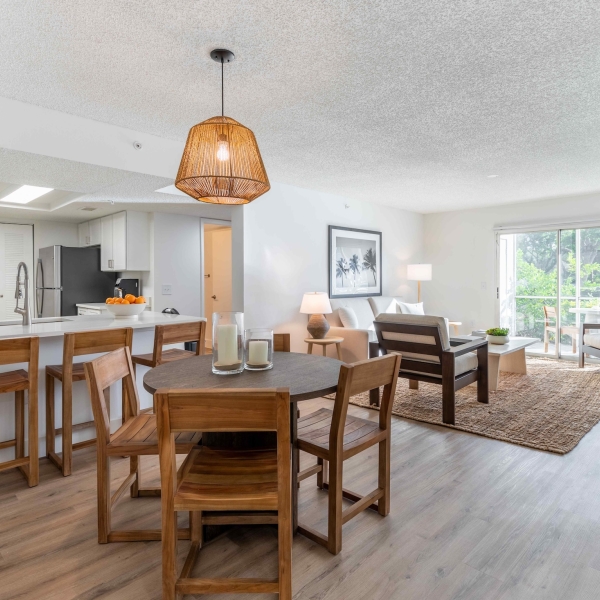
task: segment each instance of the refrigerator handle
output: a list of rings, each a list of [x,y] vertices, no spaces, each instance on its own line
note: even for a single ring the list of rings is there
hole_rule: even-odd
[[[38,261],[36,275],[36,288],[44,288],[44,282],[42,261],[38,257]],[[36,310],[38,314],[38,318],[42,318],[43,306],[43,289],[36,289]]]

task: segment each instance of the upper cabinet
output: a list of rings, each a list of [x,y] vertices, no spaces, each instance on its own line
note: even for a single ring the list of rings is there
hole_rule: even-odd
[[[132,211],[124,211],[79,225],[79,246],[96,245],[101,245],[101,271],[150,271],[150,214]]]
[[[78,224],[79,247],[88,246],[101,245],[102,226],[101,223],[102,219],[96,219],[91,221]]]

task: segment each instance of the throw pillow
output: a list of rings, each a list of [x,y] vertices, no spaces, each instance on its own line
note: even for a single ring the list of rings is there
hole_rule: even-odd
[[[403,314],[424,315],[423,303],[410,304],[398,301],[397,302],[398,306],[401,313]]]
[[[346,328],[354,329],[358,329],[358,319],[356,314],[353,308],[347,307],[341,307],[338,312],[342,325]]]

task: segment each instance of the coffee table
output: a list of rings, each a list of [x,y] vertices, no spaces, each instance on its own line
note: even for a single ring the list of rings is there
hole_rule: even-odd
[[[489,390],[493,392],[497,390],[500,371],[527,374],[525,348],[541,341],[537,338],[521,337],[511,337],[508,343],[502,345],[488,343],[488,374]]]
[[[541,341],[537,338],[521,337],[510,337],[509,342],[503,345],[488,343],[488,383],[490,391],[497,391],[499,377],[500,371],[527,374],[525,348]],[[453,339],[468,341],[476,340],[481,338],[474,336],[458,336]]]

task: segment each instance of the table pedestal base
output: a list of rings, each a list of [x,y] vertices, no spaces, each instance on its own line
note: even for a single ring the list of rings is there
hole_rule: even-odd
[[[504,355],[500,355],[489,353],[488,358],[488,378],[490,391],[497,391],[499,375],[500,371],[510,372],[523,374],[527,374],[525,348]]]

